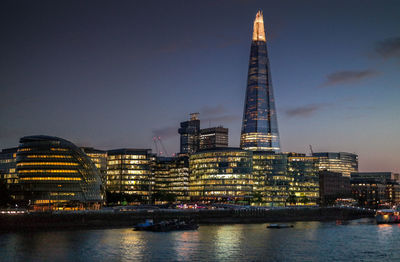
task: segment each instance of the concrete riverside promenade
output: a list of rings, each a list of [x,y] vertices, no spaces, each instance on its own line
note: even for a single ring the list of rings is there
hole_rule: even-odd
[[[244,223],[284,222],[305,221],[320,221],[347,220],[373,217],[375,213],[374,210],[358,208],[342,207],[330,207],[324,208],[320,207],[304,208],[278,208],[274,209],[256,208],[228,209],[163,209],[131,210],[122,208],[94,211],[70,211],[47,213],[31,213],[11,215],[4,214],[0,215],[0,231],[42,230],[61,229],[75,229],[118,228],[131,227],[148,219],[152,219],[156,222],[171,219],[194,219],[201,224],[221,224]]]

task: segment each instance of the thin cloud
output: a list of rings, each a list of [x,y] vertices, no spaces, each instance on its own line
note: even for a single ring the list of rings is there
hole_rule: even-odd
[[[179,126],[169,126],[167,127],[155,129],[152,132],[154,137],[155,136],[160,137],[165,140],[166,139],[172,138],[177,136],[178,134],[178,130]]]
[[[300,106],[295,108],[289,109],[286,110],[285,113],[288,117],[309,117],[315,114],[316,112],[321,110],[330,105],[331,104],[310,104],[308,105]]]
[[[392,38],[389,38],[384,40],[377,43],[376,42],[375,49],[376,53],[383,58],[387,59],[390,58],[400,58],[400,37],[396,37]]]
[[[366,70],[355,70],[339,71],[329,74],[326,76],[326,80],[320,85],[320,87],[324,87],[341,84],[345,84],[358,82],[364,79],[373,77],[379,74],[380,73],[374,70],[368,69]]]
[[[216,115],[223,114],[227,112],[227,109],[221,104],[214,106],[205,106],[200,109],[201,116],[202,115]]]
[[[241,119],[241,117],[237,115],[223,115],[221,116],[210,117],[206,118],[202,119],[202,120],[205,124],[208,123],[214,126],[216,125],[220,125],[230,123],[237,121]]]

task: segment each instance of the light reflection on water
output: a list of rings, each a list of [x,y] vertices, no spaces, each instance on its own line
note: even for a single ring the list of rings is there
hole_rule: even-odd
[[[266,224],[228,225],[203,225],[196,231],[159,233],[149,232],[139,232],[126,229],[59,231],[20,233],[8,233],[0,235],[0,261],[155,261],[327,261],[366,261],[387,260],[400,261],[400,253],[397,246],[400,241],[400,225],[376,225],[369,220],[358,220],[349,223],[323,222],[301,222],[293,223],[295,228],[281,229],[266,229]]]

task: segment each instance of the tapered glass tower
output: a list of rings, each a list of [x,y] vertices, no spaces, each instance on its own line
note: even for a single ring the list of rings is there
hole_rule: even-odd
[[[280,147],[279,134],[278,129],[276,112],[273,93],[269,62],[266,44],[266,38],[264,28],[263,15],[261,11],[258,11],[254,23],[249,65],[247,85],[241,136],[241,148],[256,151],[267,151],[280,152]]]

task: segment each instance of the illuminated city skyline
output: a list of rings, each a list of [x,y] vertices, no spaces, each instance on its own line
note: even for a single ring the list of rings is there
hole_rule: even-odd
[[[252,20],[257,9],[264,10],[274,82],[282,151],[307,152],[310,144],[316,152],[353,152],[359,155],[360,171],[398,171],[400,122],[398,117],[400,92],[399,83],[399,3],[395,1],[376,2],[338,1],[326,3],[311,1],[306,4],[295,1],[283,3],[263,1],[223,1],[182,2],[177,1],[136,3],[125,2],[110,6],[107,2],[68,4],[48,2],[45,6],[29,2],[21,3],[7,2],[2,9],[8,11],[1,17],[3,37],[0,70],[4,77],[0,81],[2,91],[0,141],[1,148],[16,147],[20,137],[38,134],[45,134],[65,138],[77,144],[104,149],[125,147],[150,148],[153,135],[161,136],[169,152],[179,152],[178,125],[192,112],[199,112],[204,127],[222,125],[230,130],[230,146],[239,146],[241,121],[248,63],[248,44],[252,36]]]

